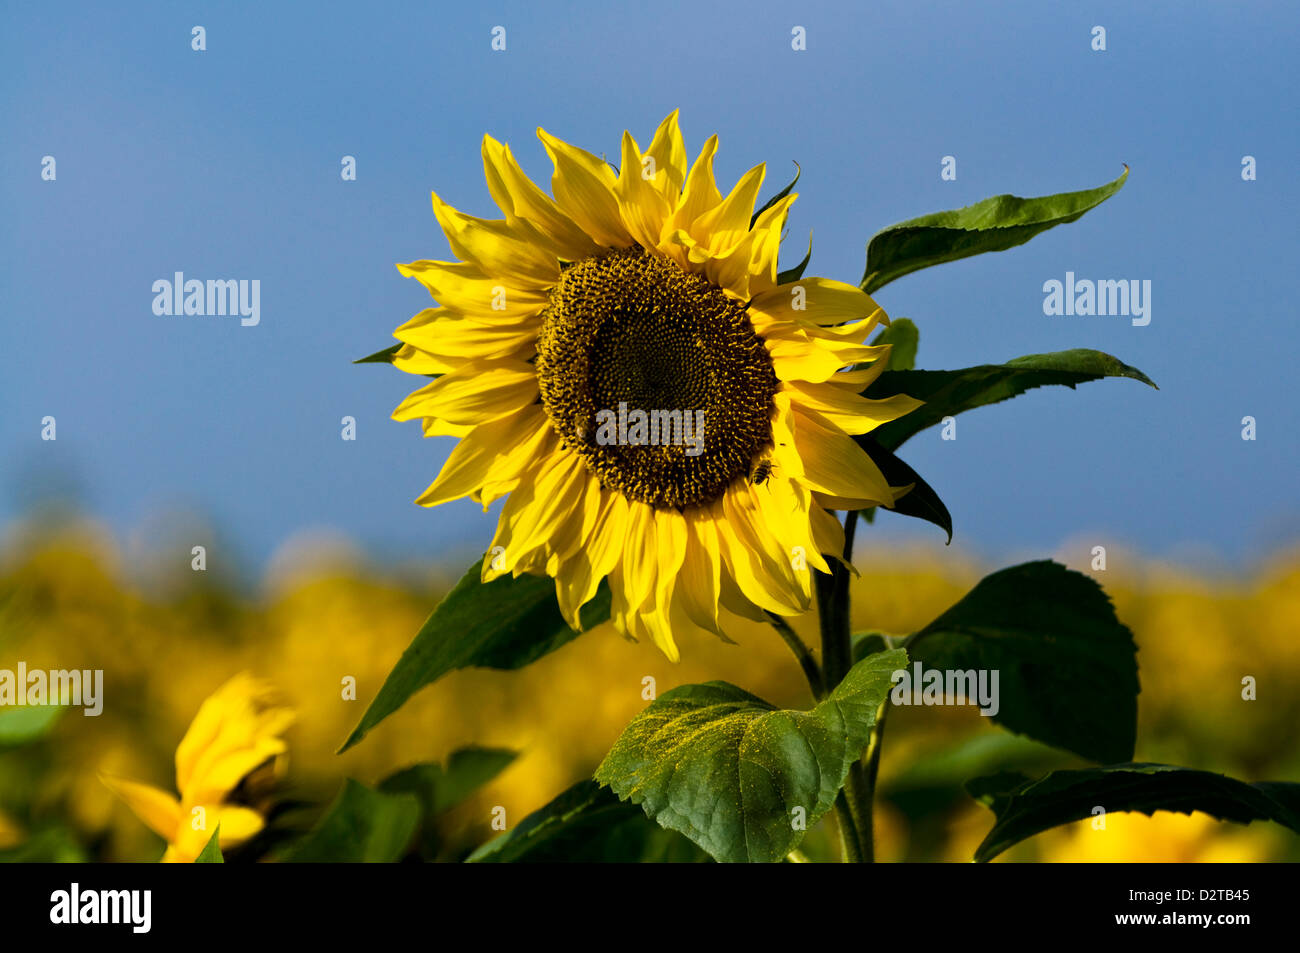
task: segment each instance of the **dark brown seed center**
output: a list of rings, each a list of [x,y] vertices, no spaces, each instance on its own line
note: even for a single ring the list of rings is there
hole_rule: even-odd
[[[713,502],[735,478],[748,474],[753,459],[771,439],[770,417],[777,381],[767,349],[754,330],[744,307],[699,275],[686,273],[675,263],[634,247],[567,266],[551,293],[539,336],[537,366],[543,406],[567,446],[581,454],[603,485],[655,506],[687,507]]]

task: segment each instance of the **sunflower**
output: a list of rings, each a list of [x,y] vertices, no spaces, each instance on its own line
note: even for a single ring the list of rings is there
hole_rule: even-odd
[[[866,346],[865,336],[889,319],[869,296],[853,285],[817,277],[779,283],[777,253],[793,193],[771,203],[753,217],[765,166],[751,168],[724,198],[714,180],[715,135],[690,167],[675,112],[662,122],[644,153],[629,132],[623,135],[619,168],[538,129],[554,167],[551,197],[525,176],[508,147],[485,135],[482,151],[488,189],[505,217],[491,220],[464,215],[433,194],[433,210],[458,261],[421,260],[396,267],[425,286],[437,303],[397,329],[396,367],[436,378],[399,404],[394,420],[422,419],[424,435],[459,439],[437,478],[416,502],[429,507],[468,496],[485,507],[506,496],[482,579],[525,573],[553,576],[560,610],[576,630],[581,609],[608,578],[613,623],[628,639],[650,638],[671,660],[678,660],[677,636],[702,629],[724,638],[732,616],[794,615],[810,607],[814,571],[827,572],[844,547],[844,529],[831,510],[892,505],[909,487],[892,487],[853,438],[918,406],[907,395],[872,401],[860,393],[885,368],[888,345]]]
[[[230,802],[235,791],[242,787],[257,787],[282,771],[287,745],[281,736],[296,717],[293,711],[279,703],[271,686],[240,672],[204,701],[175,753],[176,782],[180,797],[144,783],[101,775],[101,780],[129,806],[143,822],[168,842],[162,862],[193,862],[218,828],[222,849],[244,842],[262,830],[266,823],[260,811]]]

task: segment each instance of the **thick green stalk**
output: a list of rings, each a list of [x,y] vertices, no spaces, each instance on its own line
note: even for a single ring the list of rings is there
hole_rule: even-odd
[[[873,807],[872,788],[866,778],[866,774],[862,761],[856,760],[850,766],[843,793],[854,815],[858,830],[858,844],[862,862],[870,863],[874,862]]]
[[[852,665],[849,590],[850,574],[841,563],[833,562],[831,575],[818,574],[815,578],[818,602],[822,651],[822,667],[825,687],[828,692],[840,683]],[[871,789],[860,761],[855,761],[851,766],[844,790],[835,804],[845,845],[845,859],[857,862],[869,862],[873,860]],[[851,559],[858,513],[851,511],[846,514],[844,561]]]
[[[837,796],[835,804],[836,815],[840,830],[841,838],[841,844],[844,862],[853,863],[859,863],[863,862],[860,837],[856,821],[847,799],[845,793],[842,789]]]
[[[813,696],[816,701],[821,701],[825,693],[824,683],[822,673],[810,650],[782,617],[769,611],[765,613],[774,628],[793,653],[803,670]]]

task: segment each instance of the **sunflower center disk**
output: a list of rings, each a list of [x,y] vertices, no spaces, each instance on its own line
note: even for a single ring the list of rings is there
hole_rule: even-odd
[[[626,497],[656,506],[688,507],[716,500],[735,477],[748,473],[752,458],[771,440],[770,417],[777,381],[766,347],[754,331],[745,309],[701,276],[684,272],[674,263],[634,248],[578,262],[566,268],[552,291],[539,334],[537,368],[543,406],[566,445],[580,454],[604,486],[621,491]]]

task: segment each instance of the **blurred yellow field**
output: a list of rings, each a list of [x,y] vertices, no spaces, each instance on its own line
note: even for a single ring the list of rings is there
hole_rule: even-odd
[[[255,599],[209,584],[185,565],[174,573],[132,578],[122,547],[92,524],[13,530],[0,562],[0,666],[103,668],[108,703],[98,718],[67,710],[43,740],[0,752],[0,849],[68,859],[156,861],[164,845],[98,780],[101,773],[172,789],[173,752],[204,697],[242,670],[272,683],[299,715],[288,735],[288,761],[281,796],[318,805],[331,800],[345,776],[370,784],[413,762],[439,761],[468,744],[513,749],[521,755],[508,769],[445,819],[447,841],[463,852],[489,839],[491,810],[502,806],[510,826],[592,771],[648,697],[683,683],[725,679],[783,706],[808,707],[795,664],[771,629],[757,624],[736,634],[741,648],[715,640],[686,642],[676,665],[648,643],[627,643],[605,624],[519,672],[458,671],[421,692],[355,749],[334,754],[425,617],[462,568],[375,570],[337,546],[301,542],[275,560]],[[1290,553],[1260,565],[1249,579],[1223,578],[1112,556],[1108,572],[1096,573],[1138,641],[1141,682],[1137,760],[1179,763],[1253,781],[1299,777],[1300,667],[1300,556]],[[877,811],[878,859],[969,861],[993,816],[959,790],[961,779],[1012,767],[1027,771],[1083,765],[1078,759],[1000,731],[970,710],[902,710],[891,720]],[[1002,860],[1095,861],[1247,861],[1300,859],[1295,835],[1273,825],[1219,823],[1203,815],[1109,815],[1102,830],[1088,820],[1034,837],[1004,854]],[[941,613],[992,568],[939,547],[875,552],[868,529],[858,544],[855,625],[905,635]],[[1258,701],[1243,700],[1242,679],[1257,679]],[[356,679],[355,701],[345,697],[348,678]]]

